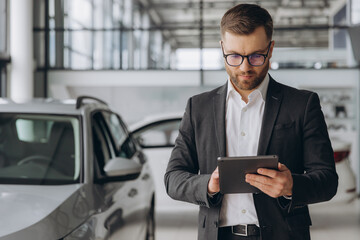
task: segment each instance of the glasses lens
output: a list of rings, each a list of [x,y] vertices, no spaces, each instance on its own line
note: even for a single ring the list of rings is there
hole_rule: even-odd
[[[249,56],[248,59],[251,65],[255,66],[259,66],[264,64],[265,60],[265,56],[258,54],[253,54]]]
[[[242,62],[243,61],[243,57],[241,55],[233,54],[232,55],[228,55],[226,61],[227,59],[227,61],[229,65],[240,65]]]

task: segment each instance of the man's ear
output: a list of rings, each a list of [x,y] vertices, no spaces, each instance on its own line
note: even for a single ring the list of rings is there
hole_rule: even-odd
[[[272,53],[274,48],[275,42],[273,39],[270,46],[270,48],[268,56],[269,60],[272,56]]]

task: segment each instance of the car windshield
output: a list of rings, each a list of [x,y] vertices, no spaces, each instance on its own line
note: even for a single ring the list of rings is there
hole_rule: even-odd
[[[37,184],[41,185],[54,184],[67,184],[79,182],[80,177],[80,129],[78,117],[32,114],[1,113],[0,116],[0,184]]]

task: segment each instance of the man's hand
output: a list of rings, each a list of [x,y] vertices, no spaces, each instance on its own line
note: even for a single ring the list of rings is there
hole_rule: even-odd
[[[218,167],[217,167],[212,174],[208,183],[208,192],[209,194],[213,194],[218,192],[220,191],[219,182],[219,176]]]
[[[276,198],[282,196],[292,196],[293,180],[292,176],[290,171],[284,164],[278,163],[278,171],[276,170],[261,168],[258,169],[257,174],[246,174],[246,182],[256,187],[263,192],[271,197]]]

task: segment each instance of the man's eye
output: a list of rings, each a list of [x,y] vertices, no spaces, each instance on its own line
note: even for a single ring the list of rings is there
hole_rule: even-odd
[[[241,55],[233,54],[234,55],[229,55],[229,57],[231,57],[233,59],[240,59],[243,57]]]
[[[259,54],[253,54],[249,56],[250,58],[255,59],[263,58],[263,56]]]

